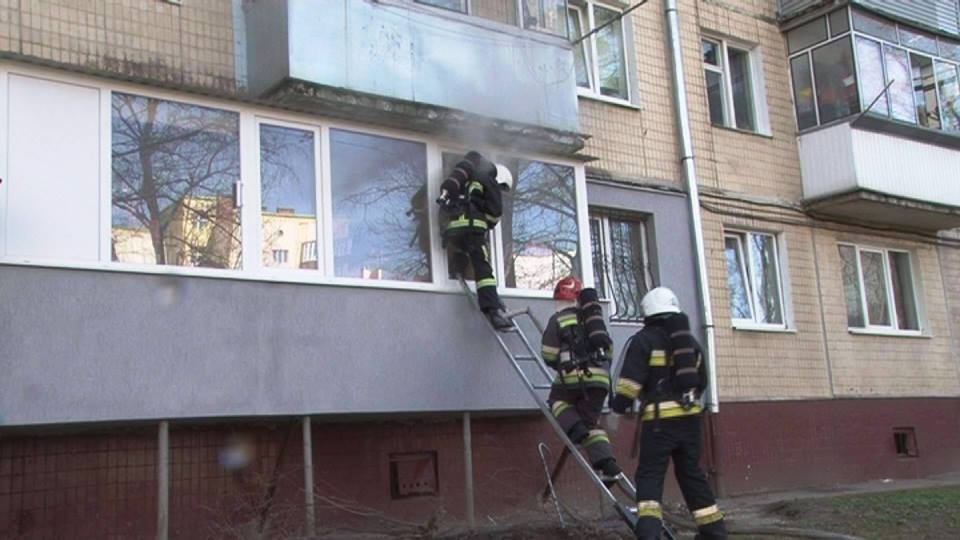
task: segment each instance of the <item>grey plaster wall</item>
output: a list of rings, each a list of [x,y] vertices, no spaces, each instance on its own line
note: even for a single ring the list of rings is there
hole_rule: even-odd
[[[15,425],[122,420],[265,415],[530,410],[535,406],[476,312],[462,294],[311,285],[0,265],[0,424]],[[649,213],[654,232],[659,281],[675,289],[698,326],[685,199],[681,196],[590,184],[587,188],[592,205]],[[511,310],[531,304],[543,322],[553,312],[553,301],[505,298]],[[616,325],[611,327],[619,348],[638,327]]]
[[[569,131],[578,129],[577,102],[572,48],[562,39],[543,36],[472,17],[466,17],[395,0],[376,2],[356,0],[278,0],[271,2],[252,2],[245,4],[251,90],[256,94],[268,91],[288,78],[337,88],[461,110],[485,116]]]

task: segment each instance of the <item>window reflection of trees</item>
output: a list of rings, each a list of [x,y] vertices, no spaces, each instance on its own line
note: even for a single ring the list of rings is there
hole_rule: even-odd
[[[336,274],[342,277],[364,277],[405,281],[431,281],[430,254],[429,211],[426,181],[426,157],[424,144],[338,130],[331,130],[331,163],[332,169],[335,258]]]
[[[513,160],[516,181],[515,188],[504,196],[503,241],[506,264],[506,283],[508,287],[538,290],[551,290],[558,279],[568,275],[580,275],[578,233],[574,171],[572,167],[529,160]]]
[[[759,234],[748,234],[751,245],[751,261],[753,265],[752,273],[756,281],[758,321],[768,323],[778,324],[782,323],[782,316],[779,278],[777,270],[775,241],[772,236]]]
[[[752,319],[752,311],[750,306],[749,295],[742,262],[743,258],[739,241],[736,237],[726,237],[725,242],[725,251],[730,297],[731,316],[735,319]]]
[[[241,259],[240,214],[232,194],[240,178],[238,117],[235,113],[170,101],[118,93],[113,93],[112,105],[112,258],[117,261],[222,268],[239,268]]]
[[[262,221],[261,252],[264,266],[314,269],[318,268],[315,248],[317,236],[316,183],[314,145],[314,132],[305,130],[264,124],[260,126],[260,174]],[[276,260],[271,254],[278,249],[295,253],[295,259]]]

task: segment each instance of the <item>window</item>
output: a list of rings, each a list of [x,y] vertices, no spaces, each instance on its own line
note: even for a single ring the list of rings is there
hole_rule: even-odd
[[[960,44],[955,41],[897,23],[858,9],[842,8],[787,32],[798,128],[802,130],[845,118],[867,110],[869,114],[932,129],[960,133]]]
[[[366,279],[427,282],[431,281],[429,211],[426,178],[426,146],[421,143],[331,128],[330,135],[334,276]]]
[[[894,436],[894,444],[897,456],[902,457],[913,458],[918,456],[917,446],[915,432],[914,428],[910,427],[903,427],[901,428],[894,428],[893,432]]]
[[[569,275],[581,276],[575,176],[573,167],[532,160],[508,158],[503,160],[512,171],[515,179],[514,189],[504,194],[504,213],[500,225],[502,238],[505,280],[506,286],[512,288],[551,291],[558,280]]]
[[[722,40],[704,39],[701,46],[711,122],[716,125],[731,127],[757,132],[757,111],[755,101],[754,75],[752,71],[752,53],[747,49],[733,46]]]
[[[566,6],[566,0],[521,0],[523,28],[536,30],[567,37],[567,22],[564,13]]]
[[[777,237],[771,234],[751,232],[735,232],[725,234],[725,253],[730,299],[731,316],[735,324],[753,324],[785,327],[784,306],[784,297],[782,289],[780,260]]]
[[[839,249],[849,328],[871,328],[920,331],[915,291],[910,256],[907,252],[881,249],[867,248],[852,245],[840,244]]]
[[[467,13],[467,0],[414,0],[418,3],[434,6],[463,13]]]
[[[112,99],[112,259],[119,262],[221,268],[239,268],[241,263],[241,216],[238,193],[240,188],[239,115],[232,112],[172,101],[114,92]]]
[[[611,302],[611,321],[638,322],[643,320],[640,300],[653,285],[647,246],[646,226],[641,219],[608,212],[591,212],[590,229],[593,267],[596,286],[600,297]]]
[[[575,71],[578,86],[583,89],[583,93],[597,95],[626,101],[630,99],[625,50],[626,43],[623,19],[618,19],[620,12],[592,1],[571,2],[568,11],[571,39],[576,40],[595,28],[607,25],[597,32],[579,43],[575,49]]]
[[[263,265],[269,267],[307,268],[304,264],[302,245],[312,243],[315,247],[318,233],[315,164],[315,143],[314,132],[301,129],[260,124],[261,245]],[[288,263],[289,252],[301,255],[301,259]],[[316,259],[314,246],[314,264]]]

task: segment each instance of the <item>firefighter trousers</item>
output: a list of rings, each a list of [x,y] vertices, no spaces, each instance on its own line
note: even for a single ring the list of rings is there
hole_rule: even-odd
[[[476,282],[477,297],[479,306],[484,312],[502,307],[497,291],[497,282],[494,276],[489,256],[487,235],[485,231],[464,231],[450,237],[454,250],[454,272],[463,276],[467,264],[471,264]]]
[[[607,393],[607,388],[596,386],[583,386],[579,384],[566,385],[561,383],[553,383],[548,399],[548,404],[558,422],[574,443],[580,444],[586,451],[589,461],[596,469],[605,468],[604,463],[613,459],[613,450],[607,434],[598,424]]]
[[[662,514],[661,503],[665,476],[669,461],[673,460],[675,476],[687,506],[690,510],[698,527],[699,540],[717,540],[727,538],[723,516],[717,507],[715,499],[706,477],[699,464],[702,441],[700,414],[675,418],[645,421],[642,426],[640,457],[635,479],[637,495],[638,523],[635,532],[638,539],[651,540],[660,539]]]

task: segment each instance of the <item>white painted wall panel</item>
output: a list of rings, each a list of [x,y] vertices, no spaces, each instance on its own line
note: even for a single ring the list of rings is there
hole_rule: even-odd
[[[851,128],[850,124],[841,124],[803,135],[798,139],[805,200],[816,199],[857,189],[866,189],[894,196],[953,206],[960,206],[960,151],[887,134]]]
[[[9,81],[9,98],[8,155],[9,161],[6,230],[7,256],[90,261],[98,260],[99,230],[99,90],[91,88],[11,74]]]
[[[855,167],[858,173],[858,183],[860,187],[896,196],[954,206],[960,206],[960,151],[874,132],[859,130],[852,130]]]
[[[857,183],[854,166],[851,132],[849,124],[842,124],[803,135],[799,139],[799,149],[805,199],[814,199],[851,190]]]

